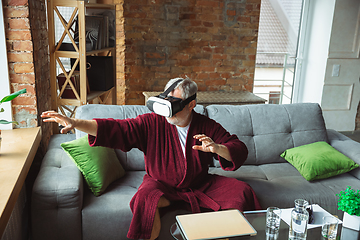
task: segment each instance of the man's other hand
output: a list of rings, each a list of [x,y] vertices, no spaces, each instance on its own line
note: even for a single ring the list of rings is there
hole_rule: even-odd
[[[217,154],[228,161],[231,161],[231,157],[230,153],[228,149],[225,145],[220,144],[216,144],[211,138],[203,134],[196,134],[198,135],[194,135],[194,138],[199,140],[202,144],[200,145],[194,145],[192,148],[195,150],[199,150],[205,152],[209,152]]]
[[[201,145],[194,145],[192,148],[196,150],[199,150],[205,152],[209,152],[216,153],[216,150],[218,146],[211,138],[203,134],[196,134],[198,135],[194,135],[194,138],[198,140],[203,144]]]

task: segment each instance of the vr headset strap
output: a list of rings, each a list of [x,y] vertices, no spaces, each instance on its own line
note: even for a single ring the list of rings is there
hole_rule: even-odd
[[[186,99],[181,101],[182,108],[183,108],[189,103],[193,100],[196,99],[196,92],[195,94],[191,96]]]
[[[175,82],[167,89],[162,93],[158,96],[162,98],[165,99],[171,91],[175,89],[176,85],[180,82],[184,80],[183,79],[179,79],[181,80],[178,80]]]

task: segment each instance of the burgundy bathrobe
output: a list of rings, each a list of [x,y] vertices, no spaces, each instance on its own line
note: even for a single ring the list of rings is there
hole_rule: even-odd
[[[146,174],[137,192],[133,197],[130,203],[133,216],[127,237],[133,239],[150,238],[156,209],[159,200],[162,195],[170,201],[182,200],[189,203],[194,213],[200,212],[200,207],[216,210],[234,208],[241,210],[252,210],[261,208],[254,192],[247,183],[234,179],[208,173],[208,167],[215,155],[219,161],[222,168],[227,171],[233,171],[237,169],[245,162],[248,152],[246,146],[235,135],[231,135],[219,124],[207,117],[193,111],[193,116],[188,133],[185,150],[187,158],[184,158],[176,127],[168,123],[166,118],[153,113],[140,115],[133,119],[118,120],[110,119],[96,119],[98,126],[97,138],[89,135],[89,145],[94,146],[104,146],[128,151],[133,148],[137,148],[144,152]],[[204,134],[211,138],[215,143],[224,145],[229,149],[232,160],[231,162],[211,153],[191,149],[193,145],[201,145],[201,142],[192,137],[197,134]],[[233,118],[228,121],[235,121]]]

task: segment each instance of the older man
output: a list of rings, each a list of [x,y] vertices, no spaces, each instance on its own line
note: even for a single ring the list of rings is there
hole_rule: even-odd
[[[161,226],[159,208],[168,206],[175,201],[183,201],[189,203],[193,212],[200,212],[200,207],[216,211],[226,209],[252,210],[261,208],[254,192],[248,184],[234,179],[208,173],[208,167],[214,156],[218,159],[222,168],[227,171],[233,171],[237,169],[245,162],[248,152],[246,146],[234,135],[229,134],[222,126],[206,116],[197,113],[193,110],[196,105],[195,95],[197,91],[197,84],[189,79],[181,79],[177,78],[169,81],[165,88],[166,89],[173,85],[174,89],[170,91],[169,96],[182,99],[185,103],[182,110],[169,117],[164,117],[154,113],[140,115],[133,119],[116,120],[112,119],[105,119],[83,120],[65,117],[53,111],[44,112],[42,116],[46,122],[56,122],[63,125],[62,134],[74,128],[89,134],[89,145],[94,146],[104,146],[128,151],[133,148],[137,148],[144,152],[146,171],[143,181],[130,203],[130,207],[133,213],[133,217],[127,237],[134,239],[156,239],[159,235]]]

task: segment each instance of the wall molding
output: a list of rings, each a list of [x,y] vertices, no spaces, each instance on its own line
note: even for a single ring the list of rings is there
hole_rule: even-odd
[[[354,89],[354,85],[353,83],[351,84],[325,84],[323,90],[323,95],[325,98],[322,102],[322,106],[321,106],[323,111],[336,111],[351,110],[351,105]]]
[[[344,1],[336,1],[335,10],[330,43],[329,52],[329,58],[359,58],[360,46],[360,1],[356,0],[348,0]],[[354,16],[358,16],[356,18],[352,18],[348,16]]]

